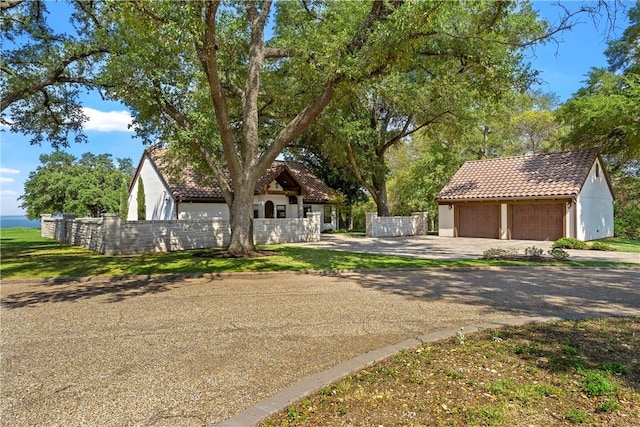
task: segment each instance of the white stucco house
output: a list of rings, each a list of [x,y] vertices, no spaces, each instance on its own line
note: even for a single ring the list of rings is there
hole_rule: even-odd
[[[614,197],[610,181],[601,155],[596,148],[555,153],[491,159],[466,162],[438,194],[437,201],[439,208],[439,235],[453,237],[472,237],[531,240],[555,240],[562,237],[571,237],[586,241],[614,236],[613,206]]]
[[[165,156],[166,150],[156,147],[145,149],[129,188],[128,207],[128,220],[137,220],[137,202],[138,186],[142,183],[144,189],[146,220],[184,220],[218,218],[228,221],[230,214],[219,187],[215,180],[201,179],[198,173],[187,164],[177,166],[169,163]],[[320,212],[322,230],[337,229],[336,207],[330,203],[330,188],[320,179],[311,173],[302,163],[289,161],[275,161],[257,183],[254,193],[253,218],[303,218],[310,212]]]

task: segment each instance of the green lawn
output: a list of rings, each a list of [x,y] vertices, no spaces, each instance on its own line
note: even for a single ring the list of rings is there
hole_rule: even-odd
[[[447,261],[325,250],[282,245],[267,246],[262,248],[277,251],[278,255],[244,259],[220,259],[194,256],[202,250],[165,253],[142,254],[123,256],[111,256],[101,255],[82,248],[61,244],[53,240],[40,237],[38,229],[2,229],[1,234],[0,275],[4,278],[47,278],[107,275],[184,274],[265,271],[344,270],[357,269],[388,268],[408,268],[507,265],[539,265],[535,262],[519,261],[477,260]],[[621,264],[587,261],[583,262],[569,261],[556,264],[575,266],[608,266]]]
[[[608,244],[618,251],[625,252],[640,253],[640,241],[636,240],[616,238],[608,238],[601,241]]]

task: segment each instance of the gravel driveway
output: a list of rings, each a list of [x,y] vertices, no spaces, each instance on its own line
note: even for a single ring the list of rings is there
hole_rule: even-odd
[[[295,273],[239,274],[216,277],[186,279],[159,277],[140,280],[68,283],[2,282],[1,396],[2,424],[7,426],[96,425],[190,426],[215,424],[306,377],[365,352],[441,329],[524,316],[629,314],[640,315],[640,286],[637,269],[494,268],[482,269],[383,270],[363,272],[313,274]]]

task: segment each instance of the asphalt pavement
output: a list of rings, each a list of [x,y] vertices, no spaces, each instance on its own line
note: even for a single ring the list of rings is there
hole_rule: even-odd
[[[98,425],[184,426],[214,425],[228,419],[226,425],[246,425],[267,411],[308,391],[305,387],[342,375],[402,343],[417,343],[442,331],[454,331],[466,325],[501,324],[535,318],[625,315],[640,315],[640,297],[638,268],[591,268],[538,267],[532,268],[484,268],[356,271],[346,272],[236,274],[195,278],[155,276],[146,278],[85,280],[76,282],[2,281],[0,393],[3,426]]]

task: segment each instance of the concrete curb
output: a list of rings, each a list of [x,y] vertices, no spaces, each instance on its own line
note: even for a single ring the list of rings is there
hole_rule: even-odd
[[[289,405],[301,399],[374,363],[392,356],[403,350],[415,348],[425,343],[438,341],[455,336],[459,332],[466,334],[479,332],[486,329],[516,326],[553,321],[603,317],[585,314],[560,317],[553,316],[523,317],[508,318],[498,322],[481,323],[446,329],[433,332],[392,345],[377,349],[341,363],[331,368],[308,377],[297,383],[220,423],[215,427],[244,427],[256,425],[272,415],[284,409]],[[621,314],[609,313],[610,317]]]

